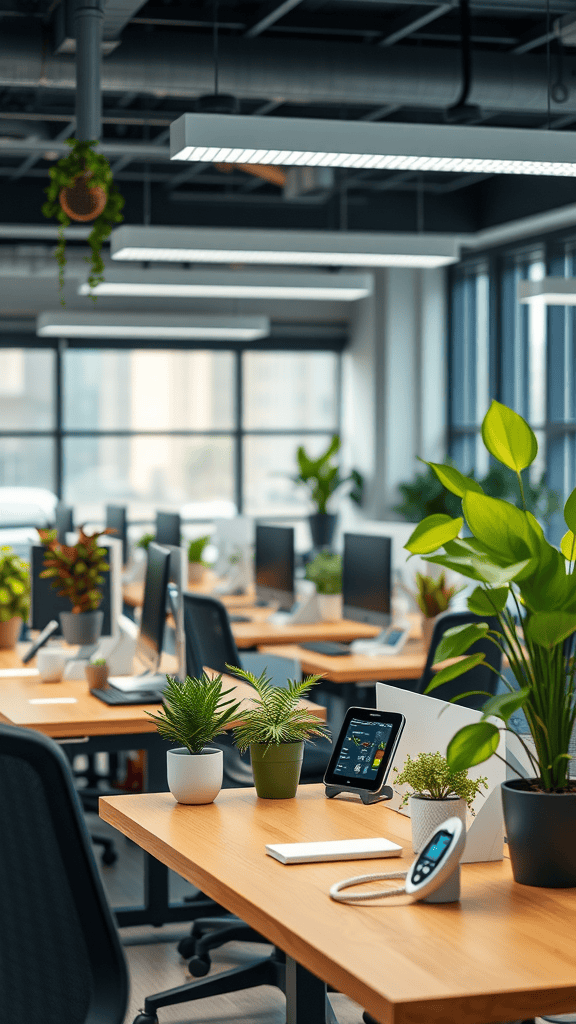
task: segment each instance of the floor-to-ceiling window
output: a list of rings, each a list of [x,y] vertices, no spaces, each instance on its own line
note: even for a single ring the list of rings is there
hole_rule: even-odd
[[[35,485],[55,491],[74,508],[79,522],[101,518],[105,503],[126,504],[132,522],[151,522],[157,507],[178,509],[186,520],[206,520],[240,511],[257,516],[302,517],[308,510],[305,496],[292,483],[297,445],[302,444],[317,454],[339,428],[340,396],[340,352],[336,349],[314,350],[312,346],[291,350],[134,348],[78,347],[61,342],[46,347],[18,345],[13,337],[0,350],[0,485]]]

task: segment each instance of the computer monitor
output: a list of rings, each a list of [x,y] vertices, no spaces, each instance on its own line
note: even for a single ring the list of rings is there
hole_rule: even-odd
[[[45,547],[41,545],[30,545],[30,574],[31,592],[29,626],[34,630],[43,630],[52,619],[58,620],[60,611],[71,611],[71,606],[68,598],[60,596],[52,586],[52,580],[39,578],[44,568]],[[121,575],[122,569],[121,542],[114,537],[106,536],[100,538],[101,545],[108,548],[109,571],[102,574],[103,580],[101,587],[103,596],[100,608],[104,613],[103,627],[101,637],[117,636],[118,620],[122,612],[122,590]],[[60,636],[61,632],[59,628],[54,635]]]
[[[294,603],[294,528],[257,524],[255,538],[255,565],[256,597],[258,601],[277,604],[280,609],[289,611]]]
[[[107,528],[111,528],[115,530],[113,536],[119,539],[122,544],[122,561],[125,566],[128,560],[127,514],[125,506],[106,505],[106,520],[105,524]]]
[[[383,627],[391,623],[391,539],[386,537],[344,533],[342,594],[343,592],[343,618]]]
[[[171,513],[158,511],[156,514],[156,531],[155,540],[157,544],[179,547],[181,542],[181,522],[179,513]]]
[[[72,507],[68,506],[63,503],[59,502],[56,507],[55,514],[55,526],[57,533],[57,539],[59,543],[66,543],[66,534],[74,531],[73,512]]]
[[[136,655],[149,671],[153,673],[157,672],[162,654],[166,613],[167,590],[170,572],[170,550],[151,541],[148,550],[147,567],[140,630],[136,646]]]

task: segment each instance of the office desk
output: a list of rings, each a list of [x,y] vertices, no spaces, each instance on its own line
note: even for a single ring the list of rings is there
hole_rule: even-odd
[[[59,741],[70,758],[76,755],[139,749],[147,751],[145,787],[148,792],[164,791],[166,787],[166,752],[169,746],[158,734],[154,723],[145,713],[159,709],[157,705],[109,706],[90,694],[86,680],[64,680],[58,683],[42,683],[38,677],[0,677],[0,722],[34,729]],[[150,923],[156,925],[171,921],[189,920],[192,913],[190,905],[170,906],[168,899],[168,873],[154,858],[145,857],[145,899],[143,908],[123,908],[116,911],[118,924],[124,926]],[[23,665],[16,651],[0,651],[0,669],[18,668]],[[235,689],[234,699],[247,701],[254,691],[248,684],[229,678],[229,682]],[[165,671],[175,671],[176,659],[164,655],[162,665]],[[322,719],[326,717],[325,709],[306,701],[308,708]],[[37,700],[65,700],[67,703],[30,703]]]
[[[215,597],[223,602],[226,607],[237,608],[253,607],[255,600],[255,592],[253,586],[244,594],[221,594],[215,593],[215,589],[221,581],[217,574],[207,569],[203,580],[198,583],[186,584],[186,589],[191,592],[204,594]],[[124,603],[132,607],[143,607],[144,582],[135,582],[123,586],[122,590]],[[268,615],[269,610],[265,610]]]
[[[267,608],[265,615],[256,614],[251,622],[232,622],[231,626],[238,649],[243,649],[265,645],[282,645],[325,640],[332,641],[348,642],[358,638],[373,638],[380,632],[380,628],[349,620],[339,620],[332,622],[319,621],[315,623],[298,625],[274,625],[267,621],[271,611]],[[246,609],[241,612],[247,616],[253,614],[252,609]],[[264,609],[254,609],[254,613],[262,613]]]
[[[212,805],[194,808],[177,805],[170,794],[146,794],[101,798],[100,816],[245,921],[287,954],[287,1021],[291,1024],[321,1024],[325,1019],[325,982],[354,999],[383,1024],[448,1024],[486,1024],[528,1017],[538,1013],[566,1013],[576,1006],[576,889],[538,889],[513,883],[509,860],[462,866],[462,901],[448,905],[399,905],[399,899],[356,907],[338,904],[328,898],[329,885],[342,878],[363,873],[402,870],[412,862],[408,820],[381,805],[367,807],[350,799],[325,800],[322,786],[300,786],[296,800],[257,800],[254,790],[224,790]],[[265,843],[366,837],[386,835],[404,846],[403,859],[284,866],[264,854]]]

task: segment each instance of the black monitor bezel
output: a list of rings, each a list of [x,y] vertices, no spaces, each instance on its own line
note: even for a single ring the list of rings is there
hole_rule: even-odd
[[[392,623],[391,604],[392,572],[392,538],[376,534],[345,533],[343,537],[344,548],[343,554],[342,597],[342,619],[361,622],[383,628],[388,627]],[[373,609],[364,608],[346,603],[346,577],[350,569],[347,559],[347,538],[351,538],[384,543],[388,548],[388,610],[380,612]]]
[[[160,545],[168,545],[174,547],[180,546],[181,542],[181,518],[179,513],[163,511],[156,511],[155,532],[155,542]],[[163,532],[163,528],[167,527],[170,526],[169,532],[171,532],[171,539],[167,540],[160,539]],[[178,523],[177,536],[175,528]]]
[[[343,790],[349,787],[352,791],[361,789],[369,793],[376,793],[380,791],[385,783],[405,724],[405,716],[397,712],[381,711],[373,708],[351,707],[347,712],[338,737],[334,745],[324,778],[324,785],[336,786]],[[392,724],[392,729],[382,762],[378,769],[375,779],[350,778],[336,773],[334,769],[337,763],[343,743],[346,737],[350,723],[354,718],[369,722],[377,721],[385,725]]]
[[[127,517],[127,511],[126,506],[106,505],[106,517],[105,522],[106,528],[112,528],[115,532],[113,535],[122,541],[122,559],[123,565],[127,565],[128,557]],[[121,523],[120,527],[117,523],[110,522],[110,518],[117,518]]]
[[[295,597],[294,581],[295,559],[295,531],[293,526],[279,526],[275,524],[263,523],[257,523],[255,527],[255,543],[254,566],[255,589],[257,601],[269,604],[276,604],[280,610],[290,611],[294,603]],[[278,535],[279,531],[286,533],[291,532],[291,550],[289,560],[288,572],[292,580],[292,588],[288,590],[272,587],[258,582],[258,544],[263,530],[274,530]]]
[[[140,661],[152,672],[157,672],[160,662],[163,645],[166,616],[167,589],[169,580],[170,566],[170,550],[152,541],[148,548],[148,557],[140,628],[136,646],[136,654]],[[147,600],[150,600],[150,586],[149,577],[151,565],[151,560],[159,560],[162,576],[164,596],[160,603],[162,613],[158,620],[154,645],[147,644],[141,625],[146,621]]]

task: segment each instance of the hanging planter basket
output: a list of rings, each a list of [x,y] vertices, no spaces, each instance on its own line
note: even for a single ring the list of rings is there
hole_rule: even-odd
[[[63,292],[66,261],[66,242],[64,230],[73,220],[79,222],[92,222],[93,226],[88,239],[91,255],[85,258],[90,267],[88,279],[91,298],[96,301],[93,291],[104,279],[104,264],[101,254],[102,244],[109,236],[114,225],[123,221],[122,209],[124,205],[124,199],[114,183],[112,172],[107,158],[95,151],[96,141],[84,141],[69,139],[67,143],[71,149],[70,154],[60,159],[50,170],[50,184],[45,190],[47,200],[42,207],[42,213],[49,219],[55,218],[59,221],[58,243],[54,253],[59,270],[60,303],[65,306]]]

